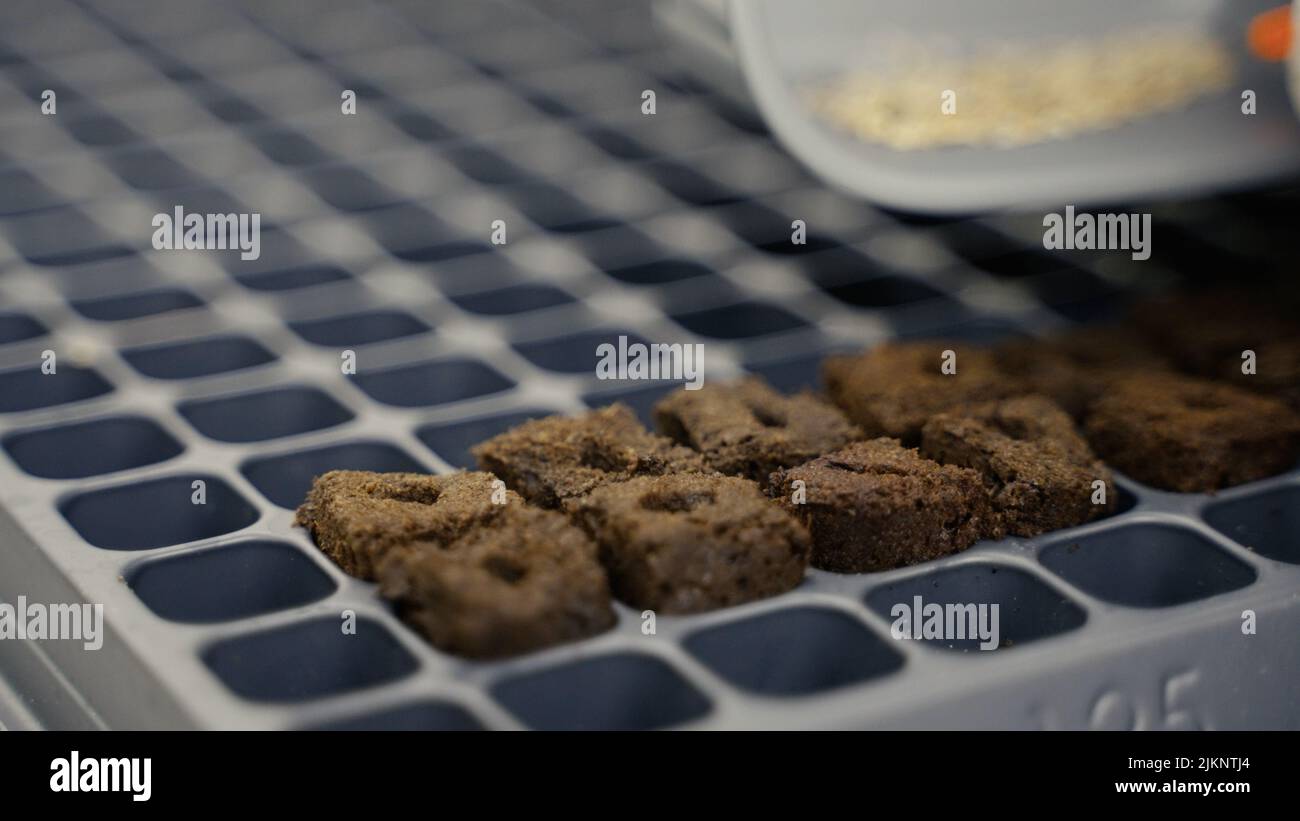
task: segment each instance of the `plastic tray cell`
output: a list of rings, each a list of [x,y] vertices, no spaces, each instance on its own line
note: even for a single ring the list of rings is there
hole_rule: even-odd
[[[897,671],[903,666],[903,657],[856,619],[838,610],[815,607],[790,607],[695,632],[686,639],[685,648],[708,667],[736,686],[761,694],[781,696],[807,695],[862,682]]]
[[[273,362],[277,357],[256,340],[243,335],[223,335],[214,337],[132,348],[122,351],[123,358],[138,372],[153,379],[170,380],[191,379],[253,368]]]
[[[646,730],[672,726],[703,716],[711,708],[708,699],[675,673],[667,664],[653,657],[639,654],[621,654],[596,657],[504,680],[492,690],[495,698],[531,728],[550,730],[601,729],[620,730]]]
[[[866,603],[882,617],[894,622],[898,614],[915,612],[918,599],[922,605],[935,604],[943,608],[978,603],[988,608],[998,605],[997,645],[986,647],[994,641],[991,632],[987,638],[969,634],[962,638],[934,640],[921,637],[921,641],[947,649],[964,650],[1005,649],[1064,634],[1079,628],[1087,621],[1085,611],[1063,594],[1028,572],[1014,567],[981,562],[960,564],[949,569],[918,575],[872,589],[866,597]],[[977,626],[962,612],[965,627]],[[918,620],[912,619],[909,630],[915,639],[914,628]],[[992,612],[989,608],[985,625],[991,625]],[[894,609],[899,605],[907,605],[908,611]],[[981,618],[977,609],[975,619]]]
[[[155,422],[147,418],[122,416],[98,419],[12,434],[3,440],[4,449],[19,467],[32,476],[47,479],[76,479],[116,472],[167,461],[183,452],[184,446]]]
[[[45,326],[36,319],[24,313],[16,312],[2,312],[0,316],[0,345],[4,345],[36,338],[43,336],[48,332]]]
[[[1257,574],[1252,568],[1190,528],[1166,523],[1136,522],[1074,538],[1062,537],[1044,549],[1041,558],[1044,565],[1067,581],[1099,599],[1132,607],[1169,607],[1221,594],[1252,584]]]
[[[406,312],[397,310],[375,310],[328,317],[319,319],[295,321],[289,323],[290,328],[307,342],[322,347],[343,348],[370,344],[413,336],[431,331],[430,326],[420,319]]]
[[[95,398],[110,393],[114,387],[94,369],[56,363],[56,370],[52,373],[46,373],[39,367],[30,367],[4,371],[0,371],[0,414],[26,411],[51,407]]]
[[[259,512],[223,480],[214,476],[198,474],[172,476],[80,493],[64,500],[59,511],[85,541],[97,547],[113,550],[144,550],[202,540],[240,530],[257,520]]]
[[[1205,519],[1220,533],[1260,555],[1279,561],[1300,565],[1300,486],[1288,485],[1256,493],[1237,499],[1215,503],[1205,511]]]
[[[335,583],[293,544],[272,540],[248,540],[148,561],[134,569],[127,578],[127,583],[151,610],[165,619],[188,623],[211,623],[228,621],[289,609],[319,600],[335,591]]]
[[[384,404],[400,407],[418,407],[438,405],[479,397],[503,391],[513,386],[511,380],[483,362],[468,358],[453,358],[361,373],[352,377],[358,386],[373,399]]]
[[[201,434],[218,441],[239,443],[263,441],[337,426],[354,419],[353,413],[319,389],[305,387],[288,387],[209,399],[187,401],[180,404],[178,410]]]
[[[371,619],[358,618],[354,634],[344,632],[339,618],[333,616],[294,624],[222,641],[207,649],[203,659],[216,675],[235,693],[252,701],[282,702],[306,700],[375,686],[413,673],[417,666],[416,660],[386,629]]]

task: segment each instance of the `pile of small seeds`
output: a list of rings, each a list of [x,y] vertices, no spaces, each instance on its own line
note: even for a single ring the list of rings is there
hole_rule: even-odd
[[[864,141],[884,144],[899,151],[962,145],[1014,147],[1111,128],[1145,116],[1176,109],[1226,86],[1233,77],[1233,62],[1225,47],[1204,33],[1178,30],[1138,30],[1044,47],[1009,46],[965,60],[907,59],[905,68],[850,74],[809,93],[811,108],[825,120]]]

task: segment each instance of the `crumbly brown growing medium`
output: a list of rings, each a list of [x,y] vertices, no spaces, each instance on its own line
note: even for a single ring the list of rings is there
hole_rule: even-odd
[[[780,594],[797,586],[804,576],[809,554],[809,536],[805,528],[771,503],[754,482],[736,477],[682,474],[642,478],[598,488],[578,503],[574,518],[596,539],[616,597],[635,607],[667,613],[695,613]]]
[[[1294,467],[1300,455],[1300,416],[1283,402],[1236,388],[1228,384],[1164,374],[1130,376],[1113,384],[1107,394],[1093,403],[1084,428],[1089,441],[1098,455],[1119,471],[1152,486],[1182,492],[1207,492],[1270,476]]]
[[[654,410],[658,429],[675,440],[700,452],[709,467],[726,474],[743,476],[764,483],[773,471],[802,463],[860,437],[856,429],[839,410],[809,393],[783,397],[758,377],[725,384],[709,384],[698,390],[678,390],[660,402]]]
[[[376,473],[360,471],[332,471],[317,478],[296,515],[296,523],[309,531],[319,548],[350,575],[373,581],[381,561],[393,552],[406,550],[417,540],[435,544],[447,544],[461,537],[466,531],[501,514],[503,507],[492,502],[494,476],[484,472],[467,472],[440,476],[410,473]],[[507,503],[523,504],[517,495],[507,493]]]
[[[597,559],[595,544],[560,513],[529,507],[515,496],[495,516],[448,543],[414,542],[412,549],[394,554],[380,567],[381,595],[395,602],[400,617],[445,652],[473,658],[501,658],[587,637],[608,630],[616,621],[606,576]]]
[[[1148,298],[1134,307],[1130,314],[1130,323],[1154,345],[1190,373],[1211,378],[1224,378],[1240,371],[1242,350],[1253,349],[1274,340],[1293,338],[1300,334],[1300,320],[1272,301],[1233,288],[1215,288],[1207,290],[1171,293]]]
[[[1300,412],[1300,332],[1293,337],[1261,342],[1254,350],[1256,357],[1256,368],[1253,374],[1244,374],[1239,366],[1232,371],[1231,380],[1240,387],[1273,396]]]
[[[628,406],[617,404],[573,417],[555,416],[532,420],[484,442],[472,449],[481,468],[496,474],[531,503],[550,508],[566,508],[577,499],[600,486],[640,476],[708,471],[699,454],[645,429]]]
[[[1239,289],[1218,288],[1209,290],[1164,295],[1147,299],[1132,310],[1131,322],[1151,342],[1179,364],[1181,369],[1204,378],[1228,380],[1245,389],[1276,396],[1300,410],[1300,308],[1292,295],[1271,293],[1267,299]],[[1254,352],[1254,373],[1243,373],[1243,353]]]
[[[836,572],[879,571],[933,559],[965,549],[984,536],[999,537],[1002,532],[979,473],[965,468],[941,465],[886,437],[852,444],[800,466],[773,474],[772,491],[781,506],[807,525],[813,540],[812,565]]]
[[[1008,533],[1025,537],[1080,524],[1103,514],[1114,507],[1115,491],[1111,476],[1076,431],[1069,415],[1052,401],[1042,396],[1025,396],[966,407],[932,417],[923,429],[922,454],[941,463],[978,470],[988,487],[992,504]],[[1106,482],[1104,504],[1094,504],[1094,480]]]
[[[919,443],[922,427],[930,416],[961,405],[1005,397],[1024,392],[1017,383],[999,371],[991,351],[942,339],[921,342],[883,344],[860,354],[828,357],[823,363],[822,374],[830,399],[869,436],[889,436],[912,446]],[[945,350],[955,353],[956,372],[948,375],[942,371]]]
[[[1168,370],[1170,366],[1166,358],[1157,352],[1136,331],[1126,326],[1110,325],[1074,328],[1039,339],[1016,339],[1001,344],[994,349],[995,360],[1007,377],[1020,384],[1026,392],[1038,393],[1050,397],[1075,418],[1082,418],[1091,402],[1105,391],[1110,381],[1126,373],[1142,370],[1148,372]]]

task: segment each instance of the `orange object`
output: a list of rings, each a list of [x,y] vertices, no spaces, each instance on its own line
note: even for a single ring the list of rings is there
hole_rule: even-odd
[[[1259,14],[1252,19],[1247,32],[1247,39],[1250,50],[1258,58],[1268,61],[1280,61],[1285,59],[1290,51],[1292,40],[1292,21],[1290,5],[1284,5]]]

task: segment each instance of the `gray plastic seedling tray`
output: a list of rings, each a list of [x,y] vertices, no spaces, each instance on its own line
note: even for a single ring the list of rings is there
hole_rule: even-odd
[[[1127,509],[1110,519],[1036,539],[983,544],[952,558],[892,572],[852,576],[813,571],[795,592],[695,617],[658,617],[655,635],[643,635],[641,614],[619,605],[617,628],[590,640],[492,664],[443,655],[397,620],[369,585],[341,574],[290,521],[312,475],[333,468],[448,471],[465,464],[465,447],[530,415],[627,400],[642,413],[671,385],[599,382],[591,374],[596,344],[620,334],[705,345],[708,380],[757,371],[786,391],[810,384],[825,353],[940,331],[979,339],[1011,330],[1038,332],[1095,312],[1138,281],[1105,255],[1045,259],[1009,220],[919,225],[842,197],[813,182],[766,139],[715,113],[644,35],[592,10],[562,23],[520,7],[339,7],[304,18],[187,7],[172,21],[101,8],[5,23],[0,42],[22,60],[0,79],[0,307],[0,600],[104,604],[107,637],[97,652],[70,641],[0,641],[0,721],[17,726],[138,728],[471,727],[1297,727],[1300,472],[1205,497],[1158,493],[1121,479]],[[148,251],[148,217],[178,201],[262,212],[262,259]],[[924,599],[999,603],[1006,647],[992,653],[889,638],[889,602]],[[1154,210],[1202,239],[1191,260],[1219,264],[1217,230],[1268,225],[1267,213],[1294,205],[1283,193],[1260,215],[1221,202]],[[138,140],[113,145],[110,121],[28,116],[26,88],[53,77],[110,113],[127,111]],[[366,115],[344,122],[334,113],[342,71],[372,86]],[[497,217],[510,225],[510,243],[494,253],[463,254]],[[799,254],[781,242],[793,217],[805,219],[818,244]],[[642,87],[659,87],[659,113],[649,121],[636,110]],[[276,109],[276,117],[245,122],[238,115],[253,104]],[[36,374],[43,350],[58,353],[57,375]],[[340,373],[340,351],[357,351],[357,377]],[[141,148],[165,152],[177,165],[139,161]],[[1140,283],[1177,279],[1151,262]],[[191,505],[193,480],[206,482],[207,504]],[[193,32],[194,19],[221,28],[220,38]],[[1246,609],[1257,613],[1256,635],[1240,630]],[[355,636],[341,630],[345,610],[359,617]]]

